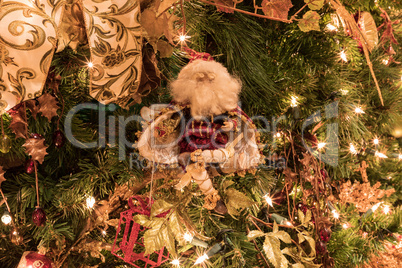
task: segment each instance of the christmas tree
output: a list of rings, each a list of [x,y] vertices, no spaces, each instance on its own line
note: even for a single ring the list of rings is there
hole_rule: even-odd
[[[79,1],[3,0],[0,4],[0,113],[1,117],[0,152],[0,267],[338,267],[400,267],[402,239],[402,64],[402,3],[394,0],[359,1],[336,0],[188,1]],[[223,89],[234,88],[221,95],[215,85],[224,78]],[[245,159],[244,166],[233,168],[233,159],[239,163]]]

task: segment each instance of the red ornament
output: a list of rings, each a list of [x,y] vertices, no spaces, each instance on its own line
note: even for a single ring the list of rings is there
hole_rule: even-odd
[[[326,170],[325,169],[321,169],[320,171],[322,176],[324,179],[326,181],[328,177],[328,174]]]
[[[331,230],[327,228],[324,228],[320,230],[320,237],[322,241],[326,243],[327,242],[330,240],[331,234]]]
[[[307,211],[309,208],[309,207],[302,203],[298,203],[297,205],[299,210],[300,209],[303,213],[305,216],[307,212]]]
[[[325,255],[326,251],[327,253],[327,248],[326,244],[322,241],[318,241],[316,244],[316,250],[319,255]]]
[[[272,198],[273,202],[279,205],[283,203],[282,202],[286,199],[286,193],[284,191],[280,191],[280,192],[275,193]]]
[[[28,174],[32,174],[34,171],[35,170],[34,165],[34,161],[32,159],[28,159],[25,164],[25,169]]]
[[[24,252],[17,268],[53,268],[54,266],[53,264],[46,256],[36,252],[32,251],[27,251],[25,252]]]
[[[31,136],[31,138],[37,139],[41,139],[44,137],[40,134],[36,133],[32,133]]]
[[[56,130],[53,135],[53,142],[57,148],[60,148],[64,146],[65,142],[65,137],[61,130]]]
[[[35,225],[39,227],[40,226],[44,225],[44,224],[46,221],[46,216],[45,211],[41,208],[39,207],[35,209],[32,215],[32,218]]]
[[[118,226],[114,243],[112,250],[112,254],[137,268],[148,268],[158,267],[169,259],[169,253],[164,254],[164,248],[149,255],[144,255],[144,251],[139,253],[134,252],[134,248],[139,246],[144,248],[143,240],[139,235],[143,233],[147,228],[142,226],[134,221],[133,218],[136,213],[143,215],[150,216],[150,207],[153,203],[153,200],[146,199],[145,201],[139,196],[135,196],[130,198],[128,202],[130,209],[121,213],[120,216],[119,226]],[[122,229],[124,229],[123,234],[123,238],[118,238],[119,234]],[[157,216],[158,217],[166,217],[168,211]],[[138,205],[134,205],[132,200],[134,197],[137,201]],[[134,262],[137,262],[137,266]]]

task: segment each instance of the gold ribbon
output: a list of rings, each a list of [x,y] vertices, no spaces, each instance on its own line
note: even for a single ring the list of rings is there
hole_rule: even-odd
[[[90,61],[93,66],[90,70],[90,95],[103,104],[114,103],[125,107],[132,98],[138,100],[137,92],[141,75],[142,61],[141,48],[142,44],[141,27],[139,20],[140,9],[138,0],[106,1],[90,0],[20,0],[12,1],[2,0],[0,4],[0,63],[0,99],[2,110],[7,110],[19,102],[40,96],[44,85],[55,50],[60,51],[67,45],[75,49],[78,44],[88,41],[91,53]]]

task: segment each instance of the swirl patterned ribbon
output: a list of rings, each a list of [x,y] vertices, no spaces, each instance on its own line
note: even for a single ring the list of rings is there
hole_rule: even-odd
[[[22,101],[40,96],[47,76],[52,58],[56,48],[61,51],[67,44],[74,48],[87,37],[91,52],[91,60],[93,67],[90,71],[91,79],[90,95],[102,103],[115,103],[125,108],[131,99],[138,100],[141,96],[137,91],[139,84],[142,60],[141,51],[141,26],[139,20],[140,9],[138,0],[113,1],[109,0],[16,0],[12,1],[0,0],[0,114]],[[86,33],[82,29],[81,25],[85,25]]]

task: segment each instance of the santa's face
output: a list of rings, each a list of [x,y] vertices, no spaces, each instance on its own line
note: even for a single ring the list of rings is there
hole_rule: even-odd
[[[221,65],[220,63],[197,60],[187,65],[180,73],[177,80],[171,83],[171,89],[174,101],[175,101],[181,104],[189,104],[190,106],[192,116],[197,119],[197,118],[208,117],[214,115],[218,115],[237,108],[238,96],[241,86],[239,81],[228,73],[226,68]]]

